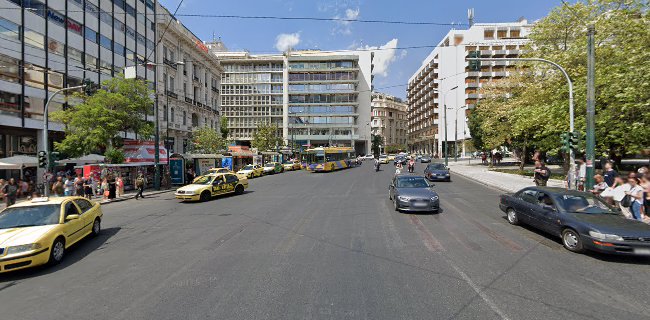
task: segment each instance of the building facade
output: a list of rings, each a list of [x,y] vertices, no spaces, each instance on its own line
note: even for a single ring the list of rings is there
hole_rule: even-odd
[[[352,146],[360,153],[367,153],[370,147],[370,119],[372,54],[368,52],[348,52],[294,51],[273,55],[252,55],[245,52],[232,52],[213,50],[224,69],[221,84],[221,98],[222,114],[227,118],[231,137],[239,145],[250,145],[258,123],[268,123],[276,126],[279,135],[283,138],[285,145],[297,151],[308,147],[325,146]]]
[[[402,146],[407,146],[408,134],[407,105],[401,99],[382,93],[372,93],[371,121],[371,130],[373,135],[380,135],[383,139],[383,146],[391,145]]]
[[[451,30],[423,62],[420,68],[410,78],[407,89],[409,147],[412,152],[443,155],[445,145],[449,144],[449,152],[453,155],[455,143],[459,153],[466,154],[463,141],[471,137],[467,124],[466,114],[479,103],[480,96],[478,91],[484,83],[505,77],[515,70],[515,63],[506,61],[482,62],[480,71],[470,71],[466,58],[471,51],[480,51],[480,58],[515,58],[521,54],[521,48],[528,42],[527,37],[532,26],[524,19],[517,22],[505,23],[472,24],[467,30]]]
[[[156,25],[153,20],[157,11],[154,0],[123,0],[117,1],[81,0],[50,0],[46,1],[0,0],[0,41],[0,139],[0,158],[21,154],[34,155],[43,148],[42,134],[44,105],[48,98],[61,88],[80,85],[85,78],[98,83],[122,72],[124,67],[139,64],[138,73],[144,79],[155,82],[155,68],[142,66],[143,61],[156,59],[155,46]],[[63,95],[58,95],[51,101],[49,112],[64,108],[67,102]],[[50,139],[61,139],[63,134],[61,125],[50,124]]]
[[[222,69],[215,56],[209,52],[208,47],[188,29],[171,15],[168,10],[158,4],[157,8],[158,13],[156,21],[158,33],[157,38],[163,37],[157,48],[157,61],[156,65],[158,69],[157,90],[157,102],[159,110],[160,136],[171,153],[185,153],[189,151],[190,141],[192,131],[200,127],[219,128],[220,124],[219,114],[220,110],[219,88]]]

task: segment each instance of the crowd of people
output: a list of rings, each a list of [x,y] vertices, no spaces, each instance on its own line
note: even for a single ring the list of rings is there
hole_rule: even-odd
[[[612,163],[606,163],[602,174],[594,175],[595,183],[594,187],[590,192],[598,195],[604,199],[609,203],[621,209],[622,214],[627,218],[643,221],[645,217],[650,217],[650,172],[647,166],[641,167],[635,172],[631,172],[626,176],[621,176],[613,167]]]

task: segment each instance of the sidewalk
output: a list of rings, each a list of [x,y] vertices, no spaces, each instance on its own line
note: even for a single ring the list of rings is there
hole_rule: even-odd
[[[515,192],[525,187],[536,185],[533,181],[532,177],[526,177],[513,174],[504,173],[500,172],[490,171],[488,167],[480,164],[480,160],[473,160],[477,163],[468,164],[466,159],[458,162],[449,162],[449,167],[451,172],[462,176],[488,186],[493,187],[506,192]],[[551,187],[564,187],[564,182],[560,180],[550,179],[547,185]]]
[[[101,196],[94,196],[91,200],[100,204],[100,205],[104,205],[112,203],[119,202],[131,199],[134,199],[137,192],[136,190],[131,190],[126,192],[120,197],[118,197],[112,200],[105,199]],[[176,190],[176,188],[169,189],[165,189],[156,191],[156,190],[149,189],[149,190],[145,189],[144,193],[143,193],[145,197],[152,195],[160,194],[168,192],[172,192]],[[25,198],[19,198],[16,203],[20,203],[28,200]],[[4,205],[1,203],[0,209],[4,209]]]

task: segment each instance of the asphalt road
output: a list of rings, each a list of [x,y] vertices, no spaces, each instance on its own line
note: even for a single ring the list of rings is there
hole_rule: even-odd
[[[393,173],[393,165],[383,166],[384,170],[376,174],[369,162],[361,167],[327,174],[315,174],[299,171],[251,180],[251,187],[244,195],[218,198],[206,203],[178,203],[170,193],[103,206],[105,216],[101,236],[83,241],[71,249],[62,265],[0,275],[0,319],[444,319],[650,319],[650,259],[573,254],[563,249],[558,240],[525,228],[509,226],[497,205],[497,191],[456,176],[451,183],[435,183],[441,198],[442,213],[435,215],[413,215],[394,212],[387,197],[387,185]]]

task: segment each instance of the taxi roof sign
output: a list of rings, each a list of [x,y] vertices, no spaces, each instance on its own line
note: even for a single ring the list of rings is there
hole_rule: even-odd
[[[47,197],[35,197],[37,198],[32,198],[31,202],[48,202],[49,200],[49,198]]]

